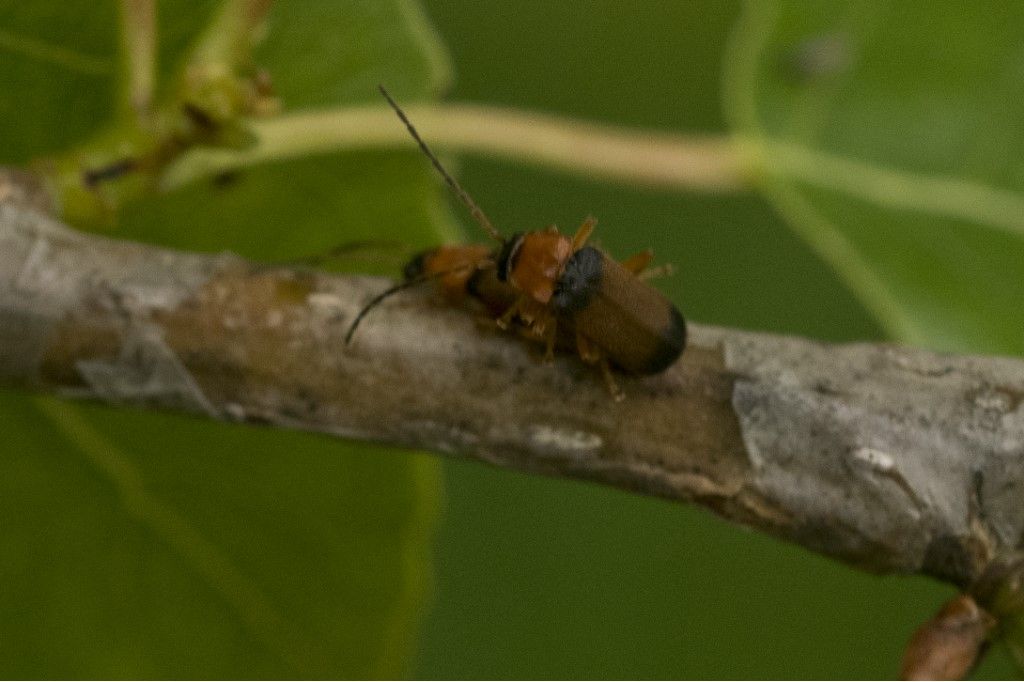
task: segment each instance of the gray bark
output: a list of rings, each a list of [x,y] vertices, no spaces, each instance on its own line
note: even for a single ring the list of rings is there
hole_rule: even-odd
[[[297,268],[260,266],[233,256],[182,253],[75,232],[38,212],[39,203],[6,193],[0,187],[0,279],[0,382],[76,398],[186,412],[217,420],[291,428],[470,457],[504,467],[582,479],[706,506],[727,518],[874,571],[924,572],[967,587],[994,561],[1024,546],[1024,360],[946,355],[880,344],[829,345],[795,338],[692,325],[690,346],[676,365],[654,377],[619,377],[627,399],[611,401],[598,372],[567,355],[548,365],[522,340],[479,327],[472,311],[443,305],[426,289],[396,296],[369,316],[350,347],[342,341],[348,324],[363,304],[390,283],[377,278],[336,276]]]

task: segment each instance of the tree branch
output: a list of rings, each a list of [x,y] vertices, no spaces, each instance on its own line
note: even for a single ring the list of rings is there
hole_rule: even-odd
[[[678,363],[659,376],[620,379],[628,398],[619,404],[609,399],[599,375],[570,356],[544,366],[521,340],[479,329],[470,312],[439,305],[426,290],[397,296],[370,315],[349,348],[342,342],[346,328],[359,307],[388,284],[382,280],[252,264],[235,256],[181,253],[74,232],[31,207],[33,195],[0,185],[0,302],[0,381],[60,395],[185,412],[212,419],[306,430],[475,458],[503,467],[590,480],[642,493],[699,503],[730,519],[875,571],[924,572],[966,587],[991,563],[1024,545],[1024,360],[954,356],[877,344],[830,345],[794,338],[691,325],[691,344]]]

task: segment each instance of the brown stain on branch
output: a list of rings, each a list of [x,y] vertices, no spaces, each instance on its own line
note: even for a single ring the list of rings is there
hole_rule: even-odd
[[[311,274],[263,270],[240,266],[221,270],[193,297],[174,309],[154,312],[153,319],[163,330],[166,343],[195,377],[206,396],[216,404],[244,406],[251,397],[273,390],[285,395],[291,392],[307,394],[309,403],[325,401],[330,382],[310,355],[311,323],[306,300],[317,284]],[[314,409],[303,418],[316,417]]]
[[[113,361],[121,355],[132,325],[153,327],[170,352],[179,359],[221,419],[357,435],[363,433],[380,442],[432,448],[543,474],[589,480],[668,499],[696,502],[733,521],[842,555],[839,545],[807,536],[822,533],[760,491],[732,401],[736,375],[726,367],[722,347],[693,344],[673,367],[658,376],[621,378],[628,397],[622,404],[611,401],[593,370],[570,356],[549,367],[527,353],[518,339],[473,329],[493,352],[484,357],[461,358],[456,350],[428,350],[423,358],[408,358],[406,347],[391,347],[388,336],[373,338],[373,352],[346,347],[341,338],[348,321],[344,314],[326,315],[310,301],[335,296],[332,279],[311,272],[262,268],[239,262],[219,269],[194,294],[169,309],[139,310],[131,301],[98,295],[61,323],[42,364],[41,379],[46,384],[73,388],[86,386],[78,364],[90,360]],[[429,311],[467,327],[469,312],[430,307]],[[433,306],[428,296],[396,306]],[[422,374],[430,374],[430,393],[423,390]]]
[[[114,318],[99,322],[95,317],[83,318],[71,317],[58,327],[51,343],[44,354],[39,367],[39,380],[45,385],[69,388],[85,388],[86,384],[78,368],[77,364],[83,360],[97,360],[112,361],[117,357],[124,341],[124,331]]]
[[[571,357],[563,360],[574,376],[561,409],[553,410],[546,394],[553,384],[564,384],[561,367],[549,367],[519,353],[499,355],[478,365],[447,354],[423,358],[424,369],[444,377],[428,394],[417,390],[408,360],[384,341],[372,359],[340,341],[346,319],[327,319],[310,305],[311,296],[331,297],[329,284],[312,274],[236,267],[219,272],[192,298],[173,310],[155,313],[165,338],[213,403],[228,406],[233,417],[256,422],[345,425],[354,432],[375,430],[386,443],[434,442],[434,446],[491,461],[502,460],[528,470],[598,481],[672,499],[694,500],[733,520],[779,532],[791,522],[789,514],[749,486],[750,464],[731,402],[734,376],[726,369],[721,348],[691,347],[676,365],[659,377],[623,378],[629,397],[621,406],[608,399],[593,372]],[[523,447],[521,434],[507,440],[506,449],[520,449],[516,454],[492,452],[501,443],[488,443],[493,426],[507,421],[510,408],[519,423],[551,439],[593,438],[601,447],[573,453],[570,441],[564,454],[537,453]],[[435,428],[445,419],[454,395],[459,397],[454,420],[463,425],[453,430]],[[368,418],[379,422],[382,402],[390,405],[392,427],[365,423]],[[518,350],[519,341],[478,330],[472,332]],[[546,413],[522,419],[531,404],[547,405]],[[512,397],[509,405],[486,399],[498,390]],[[642,433],[633,428],[640,422],[648,426]],[[351,380],[339,385],[339,374]]]

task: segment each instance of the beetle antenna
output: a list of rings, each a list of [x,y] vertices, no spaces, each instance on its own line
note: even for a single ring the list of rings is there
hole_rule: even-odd
[[[375,297],[364,306],[354,319],[345,336],[345,344],[349,345],[357,327],[367,314],[385,300],[395,294],[423,283],[474,267],[476,265],[462,265],[462,266],[442,271],[421,275],[399,283],[387,289]]]
[[[378,85],[380,92],[405,125],[411,135],[448,185],[469,210],[476,222],[494,239],[499,242],[504,243],[504,239],[485,214],[463,188],[446,170],[438,159],[423,140],[405,113],[382,85]]]

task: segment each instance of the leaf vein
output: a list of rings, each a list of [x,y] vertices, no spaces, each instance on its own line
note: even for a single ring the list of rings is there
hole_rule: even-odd
[[[100,57],[90,55],[40,40],[19,35],[0,29],[0,49],[43,62],[63,67],[83,74],[99,76],[112,74],[112,64],[110,60]]]
[[[309,668],[307,655],[301,639],[258,586],[210,541],[196,529],[172,506],[157,498],[147,489],[140,473],[118,447],[97,430],[75,407],[48,398],[37,398],[33,401],[43,415],[52,422],[86,459],[91,464],[111,481],[120,495],[125,511],[149,529],[189,564],[204,581],[220,595],[246,628],[290,668],[301,672]]]

